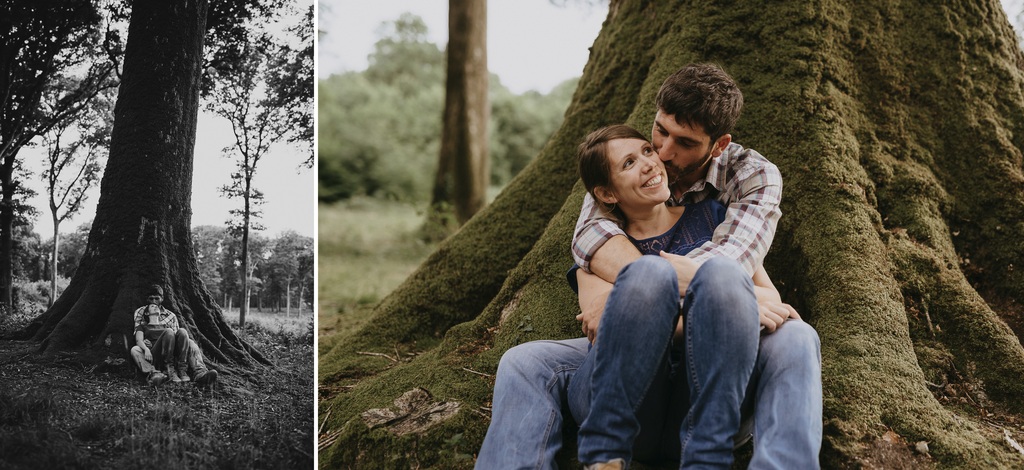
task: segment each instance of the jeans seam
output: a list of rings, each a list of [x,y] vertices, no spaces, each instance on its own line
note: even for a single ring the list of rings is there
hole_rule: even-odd
[[[544,446],[540,448],[540,452],[537,459],[535,469],[542,469],[545,461],[547,446],[549,442],[556,413],[553,409],[549,414],[543,437]],[[549,395],[551,395],[553,388],[558,382],[559,375],[568,371],[577,370],[580,366],[560,365],[553,369],[554,372],[545,387]],[[556,405],[560,408],[560,403]],[[566,386],[568,385],[568,381],[566,381]]]

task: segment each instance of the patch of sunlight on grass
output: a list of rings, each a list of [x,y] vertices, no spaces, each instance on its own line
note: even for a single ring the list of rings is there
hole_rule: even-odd
[[[422,242],[417,236],[423,220],[423,212],[414,205],[362,198],[331,205],[320,205],[318,213],[319,229],[318,249],[319,335],[349,334],[366,324],[375,305],[409,276],[437,245]]]

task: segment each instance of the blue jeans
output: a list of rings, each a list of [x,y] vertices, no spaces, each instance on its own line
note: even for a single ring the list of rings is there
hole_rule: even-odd
[[[816,468],[821,436],[820,354],[816,332],[803,322],[789,321],[770,335],[759,336],[757,309],[749,277],[735,262],[715,259],[704,264],[693,279],[682,307],[685,318],[684,340],[673,346],[671,339],[680,306],[675,271],[661,258],[648,255],[623,269],[605,307],[594,348],[588,348],[587,339],[533,342],[510,349],[501,360],[496,381],[491,425],[477,460],[477,468],[554,468],[554,456],[561,446],[562,411],[569,410],[580,424],[579,459],[586,464],[619,458],[660,463],[682,461],[682,468],[728,468],[732,461],[732,438],[740,426],[741,410],[754,409],[755,452],[749,468]]]

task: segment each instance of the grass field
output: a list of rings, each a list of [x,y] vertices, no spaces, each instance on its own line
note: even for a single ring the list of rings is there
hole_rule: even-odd
[[[319,293],[319,334],[346,334],[357,329],[366,322],[373,307],[408,276],[437,245],[422,242],[417,235],[424,216],[415,206],[369,199],[356,199],[330,206],[320,205],[319,210],[319,267],[318,277]]]

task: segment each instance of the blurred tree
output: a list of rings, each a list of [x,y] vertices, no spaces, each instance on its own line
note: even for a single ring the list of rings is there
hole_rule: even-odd
[[[440,121],[443,99],[444,53],[435,45],[426,40],[427,28],[420,17],[404,13],[397,21],[384,23],[380,29],[382,37],[375,45],[367,70],[336,75],[320,81],[318,98],[319,196],[322,201],[329,202],[361,195],[408,201],[421,201],[427,198],[431,182],[428,176],[434,173],[441,129]]]
[[[505,185],[527,165],[541,149],[561,123],[565,109],[568,105],[578,82],[578,78],[569,79],[556,86],[551,92],[545,95],[535,91],[528,91],[520,95],[513,94],[498,82],[497,77],[492,77],[491,98],[492,105],[490,141],[491,167],[490,181],[492,185],[500,187]]]
[[[16,0],[3,0],[0,4],[0,44],[4,45],[0,58],[0,96],[4,96],[0,110],[0,223],[0,302],[10,310],[12,293],[12,226],[15,216],[15,195],[20,183],[14,178],[18,152],[33,139],[84,107],[102,90],[116,86],[115,63],[107,59],[118,46],[112,41],[115,37],[104,32],[103,19],[96,4],[90,0],[71,0],[59,2],[28,2]],[[59,73],[72,70],[82,73],[73,79],[69,76],[59,78]],[[46,91],[56,96],[44,106],[40,102]]]
[[[333,75],[319,81],[318,110],[318,188],[320,202],[331,202],[362,195],[405,201],[422,202],[428,199],[438,163],[443,106],[444,53],[426,39],[428,31],[421,18],[405,13],[396,21],[383,24],[380,31],[383,36],[376,44],[367,71]],[[574,81],[563,83],[547,94],[532,92],[516,95],[503,86],[497,76],[490,77],[490,184],[503,186],[537,153],[561,121],[572,94]]]
[[[445,101],[439,157],[430,205],[427,212],[424,233],[428,239],[440,239],[467,221],[486,204],[486,191],[489,182],[488,131],[490,116],[486,34],[487,28],[487,2],[483,0],[449,0],[448,43],[446,53],[446,72]]]
[[[109,146],[110,133],[113,126],[113,93],[108,90],[100,93],[87,107],[57,123],[43,135],[43,144],[47,153],[47,166],[42,176],[46,180],[49,206],[53,229],[50,263],[50,306],[55,300],[58,273],[56,267],[59,255],[60,237],[60,227],[63,222],[79,212],[86,198],[87,192],[99,179]],[[60,98],[55,93],[44,93],[44,103],[48,104]]]

